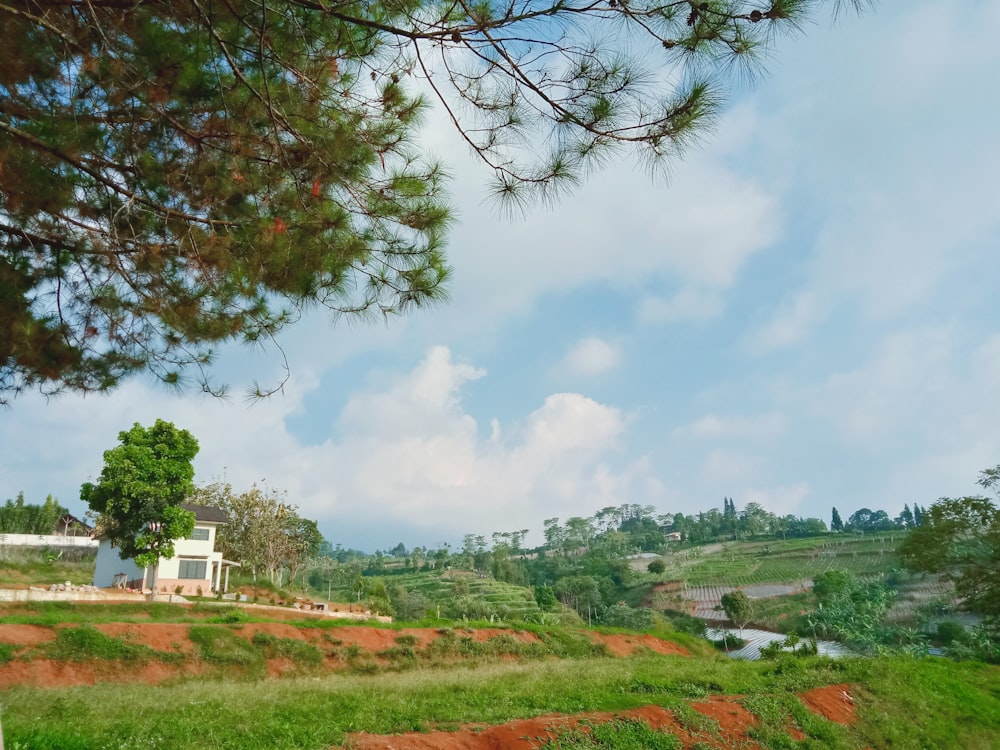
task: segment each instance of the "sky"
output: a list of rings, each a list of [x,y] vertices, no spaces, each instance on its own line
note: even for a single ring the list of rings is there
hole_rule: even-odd
[[[239,492],[257,483],[285,493],[332,543],[367,550],[459,543],[463,535],[529,529],[528,543],[540,543],[543,518],[587,516],[610,504],[654,505],[659,513],[698,513],[732,497],[738,509],[755,501],[774,513],[829,519],[834,506],[844,519],[862,506],[897,514],[905,503],[927,506],[939,497],[976,494],[978,472],[1000,462],[1000,101],[998,94],[1000,0],[963,2],[882,3],[863,16],[821,14],[802,36],[781,40],[763,78],[738,90],[717,127],[662,180],[624,158],[590,177],[581,190],[515,219],[499,215],[487,198],[488,172],[474,161],[438,114],[428,118],[427,146],[449,166],[457,218],[447,250],[454,270],[448,302],[384,324],[337,323],[313,312],[279,337],[291,374],[281,393],[253,404],[241,397],[254,381],[275,382],[281,375],[277,351],[226,350],[215,373],[232,386],[226,401],[191,390],[177,393],[147,377],[132,378],[110,395],[21,396],[0,413],[0,497],[40,502],[49,494],[81,516],[80,484],[95,480],[120,430],[162,418],[192,432],[202,447],[195,461],[196,484],[227,481]]]

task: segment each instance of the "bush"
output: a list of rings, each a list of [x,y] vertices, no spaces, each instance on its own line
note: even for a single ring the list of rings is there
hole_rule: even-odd
[[[675,630],[702,638],[705,637],[707,627],[705,621],[692,615],[683,612],[668,610],[663,612]]]
[[[940,623],[937,628],[935,639],[939,644],[947,646],[955,642],[964,642],[967,638],[967,631],[964,625],[958,622],[952,621],[946,621]]]
[[[641,631],[651,630],[656,624],[656,615],[653,610],[646,608],[633,608],[623,603],[618,603],[606,609],[602,614],[600,621],[603,625]]]
[[[656,575],[660,575],[664,573],[666,569],[666,565],[662,559],[653,559],[647,566],[648,572]]]
[[[554,590],[551,586],[543,585],[535,588],[535,601],[542,610],[550,610],[555,609],[558,603]]]
[[[209,619],[208,622],[223,624],[240,624],[250,621],[249,615],[241,607],[230,607],[218,615]]]

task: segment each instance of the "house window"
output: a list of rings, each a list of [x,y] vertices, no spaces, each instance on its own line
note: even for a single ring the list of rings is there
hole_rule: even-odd
[[[207,560],[185,559],[179,559],[179,568],[178,579],[196,579],[203,580],[207,578]]]
[[[188,539],[199,541],[209,541],[210,530],[205,527],[195,527]]]

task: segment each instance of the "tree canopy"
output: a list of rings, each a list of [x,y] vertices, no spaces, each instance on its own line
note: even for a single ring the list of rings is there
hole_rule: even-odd
[[[721,598],[721,606],[729,620],[732,621],[741,632],[752,619],[754,609],[752,600],[740,588],[723,594]]]
[[[100,535],[115,543],[123,559],[133,558],[139,566],[153,566],[162,557],[169,558],[174,555],[174,540],[189,536],[194,528],[195,520],[194,514],[180,507],[193,488],[193,460],[198,451],[198,443],[190,433],[158,418],[153,426],[147,428],[135,423],[131,429],[119,433],[119,445],[104,452],[104,466],[97,483],[85,483],[81,489],[81,498],[97,516],[97,529]]]
[[[1000,509],[994,501],[982,495],[959,498],[943,498],[922,512],[922,524],[912,529],[901,544],[899,552],[906,565],[913,570],[939,574],[952,581],[966,608],[991,618],[995,624],[1000,624]],[[1000,499],[1000,465],[981,472],[978,483]]]
[[[413,142],[427,99],[437,100],[463,140],[493,170],[495,195],[517,203],[549,198],[623,146],[654,162],[672,159],[719,111],[729,68],[754,72],[781,30],[796,30],[821,5],[841,6],[840,0],[518,0],[514,2],[420,2],[416,0],[317,0],[73,2],[14,0],[0,12],[0,306],[0,399],[25,388],[107,390],[131,373],[146,369],[170,384],[193,372],[205,388],[214,389],[207,368],[220,341],[266,341],[309,306],[319,304],[343,315],[392,314],[441,298],[449,270],[441,250],[449,217],[441,166],[424,158]]]
[[[293,580],[304,564],[319,553],[323,539],[315,521],[299,517],[298,508],[276,492],[255,485],[247,492],[235,493],[229,484],[215,483],[202,487],[195,488],[190,499],[192,503],[217,507],[225,512],[228,520],[217,532],[217,542],[224,557],[239,561],[245,570],[249,570],[255,582],[259,573],[266,573],[272,582],[278,583],[285,572]]]

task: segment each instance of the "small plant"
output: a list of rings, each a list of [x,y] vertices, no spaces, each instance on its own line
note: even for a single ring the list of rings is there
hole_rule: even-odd
[[[196,593],[198,597],[202,597],[203,595],[203,590],[202,586],[198,585],[196,589]]]
[[[182,585],[178,585],[174,587],[174,594],[179,596],[183,594],[184,590],[184,586]]]

